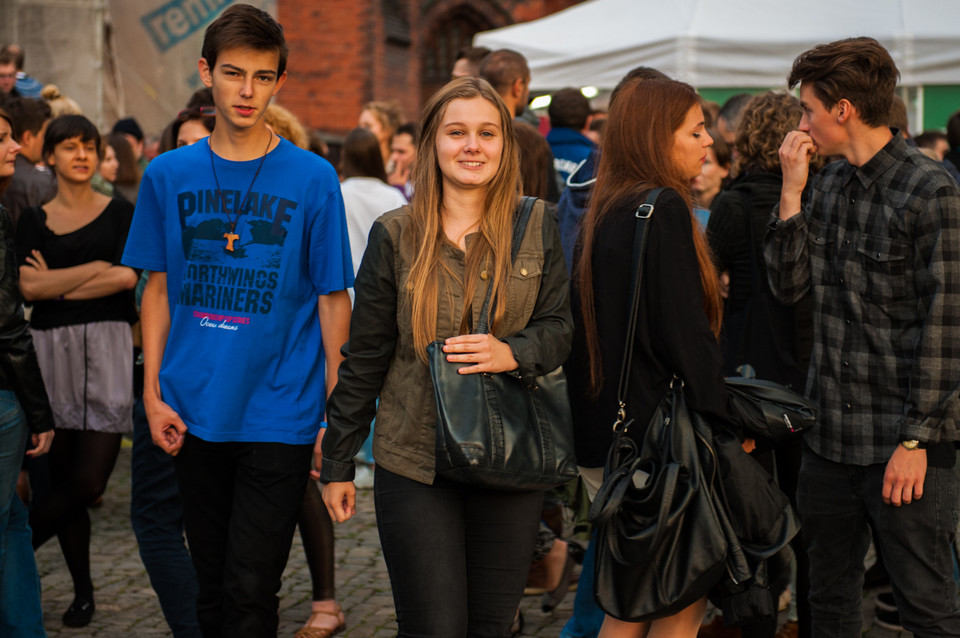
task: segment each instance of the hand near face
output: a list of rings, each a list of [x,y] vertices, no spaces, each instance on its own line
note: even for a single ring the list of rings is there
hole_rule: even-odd
[[[806,132],[795,130],[787,134],[779,150],[779,155],[783,177],[781,196],[780,214],[782,219],[792,216],[800,211],[800,199],[808,179],[810,158],[818,150],[813,140]]]
[[[449,362],[470,364],[459,369],[459,374],[468,374],[482,372],[494,373],[511,371],[517,369],[518,364],[514,357],[510,346],[489,334],[470,334],[449,338],[445,341],[443,349]]]

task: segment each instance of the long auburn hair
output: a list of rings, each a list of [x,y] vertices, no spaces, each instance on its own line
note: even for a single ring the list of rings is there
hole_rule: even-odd
[[[465,255],[464,305],[460,328],[461,334],[469,332],[473,298],[480,272],[485,269],[493,274],[493,292],[491,332],[495,333],[505,313],[505,290],[510,268],[513,215],[521,190],[518,147],[513,130],[512,119],[503,101],[489,83],[477,77],[465,77],[453,80],[434,94],[422,109],[418,122],[419,136],[417,159],[413,169],[414,195],[410,209],[416,252],[406,285],[406,292],[411,300],[414,345],[419,357],[426,363],[426,347],[435,339],[440,290],[440,276],[456,281],[457,277],[441,258],[441,245],[446,240],[442,225],[443,181],[436,151],[437,138],[447,107],[452,100],[481,98],[493,104],[499,112],[503,143],[499,168],[486,189],[483,212],[476,237],[471,240]]]
[[[593,267],[592,260],[597,227],[604,217],[622,208],[624,202],[633,201],[654,188],[664,186],[674,189],[684,200],[693,220],[689,182],[672,160],[675,132],[680,128],[689,110],[700,103],[700,98],[690,85],[672,80],[634,80],[621,88],[611,106],[609,117],[604,129],[596,181],[590,203],[581,225],[580,247],[582,252],[575,276],[578,285],[587,345],[590,374],[590,394],[595,396],[599,393],[602,377],[593,286]],[[704,310],[715,335],[719,335],[722,313],[717,274],[705,236],[697,223],[692,221],[693,238],[704,296]]]

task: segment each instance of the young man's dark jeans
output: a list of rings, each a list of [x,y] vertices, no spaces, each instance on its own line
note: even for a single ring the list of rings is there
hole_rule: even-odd
[[[255,442],[207,442],[189,434],[176,459],[176,470],[183,506],[185,527],[199,586],[197,614],[205,638],[227,636],[276,636],[278,624],[278,592],[305,490],[313,446]]]
[[[184,541],[183,514],[173,459],[153,443],[144,410],[142,398],[135,405],[133,415],[131,522],[137,538],[140,555],[174,638],[199,638],[201,634],[196,609],[198,588],[194,568]]]
[[[960,603],[953,575],[952,544],[956,535],[958,508],[958,477],[952,468],[928,467],[922,498],[899,508],[882,502],[882,489],[885,463],[862,467],[830,462],[805,447],[798,491],[798,500],[804,538],[810,559],[812,635],[821,638],[858,638],[861,634],[861,615],[864,560],[871,538],[869,526],[875,529],[881,545],[877,550],[883,555],[892,583],[903,627],[919,638],[938,636],[960,636]]]
[[[381,545],[390,576],[398,621],[399,637],[436,638],[492,637],[510,636],[509,629],[521,599],[533,553],[543,501],[543,491],[513,492],[475,489],[437,477],[433,485],[422,484],[387,471],[378,464],[375,470],[374,494]]]

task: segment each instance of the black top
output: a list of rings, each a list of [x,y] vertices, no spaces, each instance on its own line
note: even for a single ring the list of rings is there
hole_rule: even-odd
[[[31,207],[24,211],[17,228],[17,251],[19,263],[22,267],[33,249],[39,249],[50,269],[64,268],[101,260],[120,266],[122,255],[134,208],[130,203],[113,198],[100,215],[83,227],[62,235],[55,234],[46,225],[46,214],[41,207]],[[132,324],[137,320],[133,290],[124,290],[108,296],[90,300],[62,300],[56,299],[36,301],[31,319],[32,328],[43,329],[101,321],[124,321]]]
[[[629,433],[638,441],[675,374],[683,379],[688,407],[703,414],[711,425],[739,431],[741,423],[730,407],[722,373],[722,356],[702,306],[703,293],[693,239],[693,228],[689,209],[676,191],[668,190],[661,195],[649,224],[633,363],[627,395],[627,419],[635,419]],[[612,438],[612,426],[618,409],[617,390],[629,312],[634,232],[637,221],[634,212],[646,195],[627,200],[602,220],[596,232],[593,254],[593,282],[603,378],[599,396],[595,401],[587,396],[588,367],[583,321],[576,281],[572,295],[575,329],[572,357],[567,367],[574,421],[577,464],[587,467],[602,467]]]

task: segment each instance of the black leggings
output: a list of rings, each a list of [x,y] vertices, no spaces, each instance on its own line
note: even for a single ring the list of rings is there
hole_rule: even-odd
[[[335,598],[334,540],[333,526],[328,512],[322,500],[316,481],[308,479],[299,519],[299,527],[312,583],[312,601],[331,600]]]
[[[64,429],[57,429],[48,457],[51,483],[48,489],[39,494],[30,516],[34,548],[39,547],[53,536],[57,536],[78,597],[92,597],[93,587],[90,575],[90,519],[86,507],[103,494],[119,453],[122,434]]]

